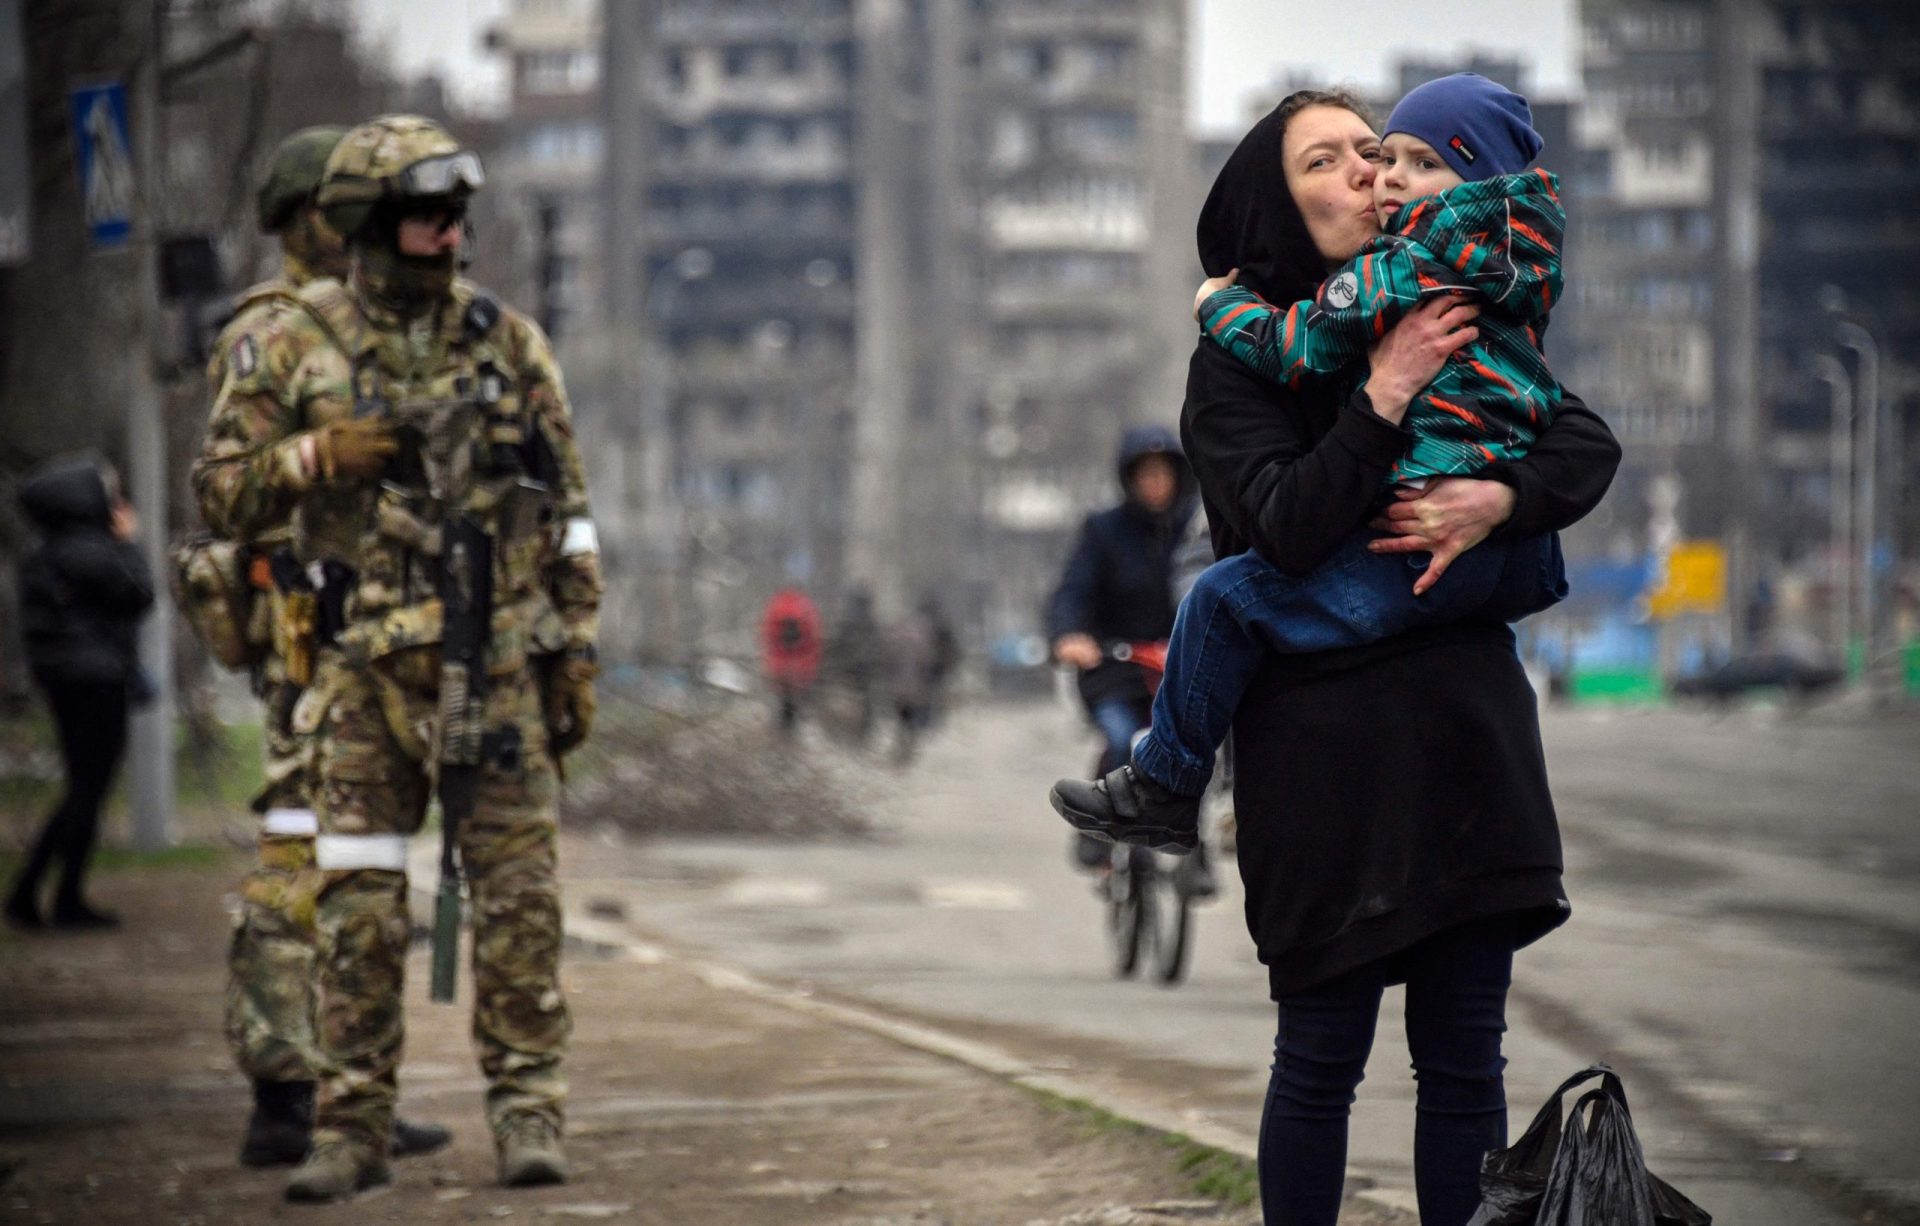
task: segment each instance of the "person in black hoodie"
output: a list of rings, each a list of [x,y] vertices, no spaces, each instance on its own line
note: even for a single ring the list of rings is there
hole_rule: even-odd
[[[1408,1043],[1417,1080],[1414,1176],[1424,1226],[1462,1226],[1476,1211],[1481,1154],[1506,1142],[1502,1040],[1513,953],[1567,919],[1559,830],[1547,779],[1535,700],[1505,623],[1473,618],[1339,651],[1266,657],[1233,720],[1238,853],[1248,923],[1278,1007],[1274,1065],[1261,1128],[1259,1174],[1265,1221],[1286,1226],[1334,1226],[1341,1202],[1349,1111],[1368,1059],[1384,986],[1405,983]],[[1469,478],[1436,479],[1419,498],[1382,505],[1383,477],[1409,443],[1402,424],[1408,401],[1475,332],[1470,304],[1438,298],[1387,332],[1370,353],[1370,379],[1360,392],[1317,381],[1296,391],[1261,377],[1203,338],[1191,359],[1181,432],[1219,558],[1254,549],[1284,573],[1309,573],[1362,523],[1382,533],[1371,549],[1407,555],[1410,584],[1435,556],[1447,561],[1494,533],[1534,535],[1567,528],[1598,504],[1619,464],[1619,447],[1603,423],[1571,392],[1530,453]],[[1351,96],[1309,90],[1289,96],[1251,130],[1221,170],[1197,226],[1201,261],[1209,277],[1240,268],[1240,282],[1270,301],[1299,301],[1379,230],[1371,195],[1380,142]]]
[[[1136,662],[1112,658],[1111,649],[1115,644],[1165,641],[1171,633],[1176,614],[1175,557],[1196,507],[1192,474],[1174,432],[1156,424],[1132,427],[1123,434],[1116,458],[1116,474],[1124,495],[1121,504],[1088,515],[1048,606],[1046,624],[1054,658],[1077,668],[1079,695],[1105,743],[1100,769],[1103,773],[1128,759],[1133,736],[1150,722],[1152,695],[1145,668]],[[1111,848],[1098,840],[1083,835],[1075,840],[1075,858],[1084,868],[1107,864]],[[1211,893],[1211,874],[1203,853],[1192,870],[1198,893]]]
[[[58,734],[66,776],[64,795],[48,818],[16,880],[6,906],[7,918],[22,928],[40,928],[39,886],[55,858],[61,860],[61,874],[54,896],[50,922],[60,927],[109,927],[118,920],[86,903],[82,881],[97,835],[99,813],[126,743],[129,700],[147,684],[137,658],[137,626],[154,599],[153,583],[141,551],[131,542],[138,525],[130,505],[120,496],[115,472],[95,456],[85,455],[48,464],[25,483],[20,504],[42,536],[21,566],[20,589],[25,646],[33,677],[46,693]]]

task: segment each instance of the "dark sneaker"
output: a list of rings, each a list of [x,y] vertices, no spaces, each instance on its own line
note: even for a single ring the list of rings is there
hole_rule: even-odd
[[[429,1154],[444,1148],[450,1144],[452,1137],[450,1130],[438,1125],[416,1122],[397,1117],[393,1120],[390,1150],[391,1156],[397,1159]]]
[[[5,916],[8,922],[23,930],[37,930],[45,927],[32,894],[15,893],[8,901],[5,907]]]
[[[386,1160],[364,1149],[339,1140],[318,1144],[291,1177],[285,1191],[286,1200],[301,1203],[321,1203],[344,1200],[361,1191],[387,1184],[391,1181],[390,1169]]]
[[[1108,868],[1113,854],[1111,841],[1077,831],[1072,837],[1073,841],[1072,856],[1074,864],[1082,871],[1095,872]]]
[[[1211,858],[1203,846],[1197,853],[1180,862],[1175,871],[1174,882],[1176,889],[1189,898],[1198,900],[1213,898],[1219,893],[1219,885],[1210,862]]]
[[[1174,854],[1189,854],[1198,844],[1199,798],[1177,795],[1136,771],[1129,763],[1096,780],[1064,779],[1057,782],[1049,796],[1054,808],[1074,827],[1096,838],[1139,845]]]

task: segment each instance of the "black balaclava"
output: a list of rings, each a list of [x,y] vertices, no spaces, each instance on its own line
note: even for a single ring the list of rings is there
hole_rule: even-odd
[[[407,257],[398,252],[398,228],[403,213],[389,205],[378,205],[359,231],[353,247],[356,274],[361,288],[371,303],[404,318],[419,315],[448,299],[462,257],[458,250],[434,257]]]
[[[1328,271],[1285,181],[1283,153],[1285,121],[1279,116],[1285,100],[1249,130],[1223,166],[1202,209],[1197,226],[1198,254],[1207,276],[1221,276],[1238,267],[1239,283],[1270,302],[1286,303],[1309,298]]]

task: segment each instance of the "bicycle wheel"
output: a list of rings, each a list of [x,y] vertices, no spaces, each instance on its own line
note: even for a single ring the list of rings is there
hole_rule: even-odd
[[[1109,936],[1113,944],[1113,972],[1117,978],[1129,978],[1138,970],[1143,943],[1150,938],[1152,898],[1141,873],[1142,852],[1118,845],[1108,879],[1108,918]]]
[[[1155,953],[1155,974],[1160,983],[1169,986],[1179,983],[1186,973],[1191,947],[1191,897],[1180,886],[1172,871],[1164,868],[1163,862],[1157,862],[1150,891],[1156,897],[1149,912],[1153,919],[1152,937]]]

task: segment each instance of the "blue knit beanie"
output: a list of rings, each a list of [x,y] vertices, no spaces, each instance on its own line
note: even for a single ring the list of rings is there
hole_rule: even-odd
[[[1422,84],[1405,95],[1389,116],[1383,133],[1403,132],[1428,144],[1467,182],[1523,171],[1541,151],[1544,142],[1532,125],[1531,111],[1524,97],[1478,74],[1462,72]]]

